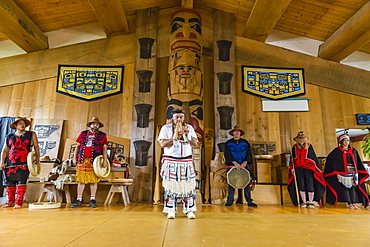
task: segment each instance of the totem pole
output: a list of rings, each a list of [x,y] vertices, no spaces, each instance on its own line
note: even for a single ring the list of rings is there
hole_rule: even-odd
[[[197,173],[197,190],[198,194],[197,198],[201,199],[199,193],[202,177],[201,154],[203,139],[203,132],[204,128],[203,119],[203,72],[202,41],[201,17],[197,12],[192,9],[180,9],[173,14],[171,20],[170,50],[169,69],[168,98],[167,114],[166,115],[168,121],[171,121],[172,115],[172,109],[181,108],[185,111],[187,119],[185,121],[191,125],[196,132],[199,142],[197,147],[193,148],[193,160],[195,169]]]

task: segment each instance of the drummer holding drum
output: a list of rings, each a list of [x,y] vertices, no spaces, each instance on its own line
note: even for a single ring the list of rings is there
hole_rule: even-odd
[[[92,120],[87,123],[87,127],[90,127],[90,130],[86,130],[81,132],[77,140],[76,139],[77,145],[74,153],[73,162],[76,166],[77,173],[76,180],[78,181],[77,190],[77,198],[75,202],[70,206],[73,208],[78,208],[82,206],[82,198],[84,189],[86,184],[90,184],[90,188],[91,194],[89,206],[93,208],[97,207],[95,198],[98,186],[99,178],[94,172],[93,163],[94,159],[103,154],[103,162],[102,166],[105,167],[109,166],[107,159],[107,147],[108,143],[106,134],[98,129],[104,126],[97,117],[93,117]]]
[[[253,203],[253,199],[251,197],[251,184],[256,182],[254,178],[253,173],[251,169],[252,159],[252,151],[250,145],[246,139],[241,138],[245,132],[236,124],[233,129],[228,132],[234,137],[226,142],[224,155],[226,160],[226,164],[228,169],[234,169],[239,170],[241,174],[250,174],[250,178],[246,178],[251,181],[244,188],[244,195],[245,199],[250,207],[257,207],[257,204]],[[229,206],[233,205],[235,188],[229,183],[228,188],[228,192],[227,201],[225,206]],[[246,171],[244,170],[250,171],[244,173],[241,171]]]
[[[17,117],[14,122],[10,124],[10,128],[15,129],[17,132],[7,135],[5,143],[2,152],[0,169],[4,170],[5,178],[5,185],[7,186],[8,202],[2,207],[5,208],[14,206],[14,209],[22,208],[24,195],[25,196],[27,179],[30,173],[28,165],[34,165],[39,163],[40,154],[37,137],[35,132],[25,130],[30,125],[30,121],[25,118]],[[34,155],[33,160],[29,163],[27,159],[32,150],[34,146]]]

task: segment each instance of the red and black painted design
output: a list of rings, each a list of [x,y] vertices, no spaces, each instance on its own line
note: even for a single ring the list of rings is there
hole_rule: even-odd
[[[26,164],[27,162],[27,156],[31,149],[32,133],[31,131],[27,131],[26,133],[21,136],[17,136],[14,134],[8,134],[6,142],[9,149],[7,161],[7,166],[13,166],[17,165]]]
[[[23,204],[24,199],[24,195],[26,191],[26,186],[24,185],[18,185],[17,188],[17,198],[15,204],[16,202],[16,205],[22,206]]]
[[[6,204],[10,206],[13,206],[15,202],[15,196],[16,190],[16,186],[8,186],[7,189],[8,202]]]
[[[33,132],[29,131],[25,131],[27,132],[22,135],[18,136],[13,133],[8,135],[6,139],[6,144],[9,150],[8,155],[6,159],[6,166],[4,170],[5,177],[4,184],[9,187],[21,183],[26,183],[27,179],[29,175],[29,171],[27,167],[27,156],[31,149],[31,147]]]
[[[6,176],[9,177],[10,177],[13,172],[14,174],[18,172],[20,170],[26,170],[28,169],[27,166],[18,166],[14,167],[10,167],[6,169]]]
[[[102,154],[103,154],[103,147],[104,145],[108,145],[108,140],[107,142],[106,134],[103,132],[99,131],[95,136],[92,141],[92,159]],[[85,131],[81,132],[80,136],[78,137],[77,142],[81,144],[80,151],[78,157],[78,162],[81,163],[84,157],[84,152],[88,141],[88,137],[89,129]]]

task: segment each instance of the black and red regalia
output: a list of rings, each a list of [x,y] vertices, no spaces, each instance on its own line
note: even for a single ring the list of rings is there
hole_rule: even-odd
[[[31,150],[33,132],[27,130],[23,135],[19,136],[15,135],[14,133],[7,135],[6,144],[9,150],[8,155],[6,159],[5,176],[5,181],[6,185],[25,184],[29,175],[29,171],[27,167],[27,158],[28,154]]]
[[[76,181],[86,184],[91,183],[96,183],[100,181],[99,177],[95,174],[93,166],[93,160],[98,156],[103,154],[104,145],[108,145],[107,137],[105,133],[100,131],[94,132],[89,130],[81,132],[76,142],[81,144],[80,149],[78,155],[76,177]]]
[[[312,171],[313,176],[314,198],[313,200],[318,202],[321,206],[321,201],[323,194],[325,191],[325,183],[324,178],[322,172],[318,167],[318,159],[311,144],[307,143],[308,148],[299,148],[297,144],[293,145],[292,152],[292,160],[294,163],[294,167],[300,169],[307,169]],[[294,175],[291,171],[293,168],[293,164],[290,164],[289,168],[288,179],[288,191],[290,195],[293,204],[296,206],[298,205],[296,189],[294,179]],[[297,191],[301,191],[299,187]]]
[[[6,158],[6,166],[4,172],[5,176],[4,185],[7,186],[8,200],[7,205],[12,206],[15,204],[20,207],[23,205],[23,200],[26,189],[26,185],[29,174],[29,171],[27,165],[27,161],[28,153],[31,151],[32,143],[33,132],[27,130],[22,136],[18,136],[13,133],[6,136],[6,144],[9,150],[8,154]]]
[[[351,146],[350,145],[347,151],[340,146],[336,148],[328,155],[324,171],[324,177],[327,185],[326,202],[335,206],[336,206],[337,202],[346,202],[344,195],[347,188],[340,183],[338,179],[337,175],[345,175],[349,174],[348,169],[347,160],[347,156],[351,157],[355,169],[355,173],[359,174],[357,180],[356,178],[355,190],[357,197],[357,201],[352,203],[360,202],[365,207],[367,207],[369,203],[369,198],[366,192],[364,183],[369,176],[362,162],[356,149]]]

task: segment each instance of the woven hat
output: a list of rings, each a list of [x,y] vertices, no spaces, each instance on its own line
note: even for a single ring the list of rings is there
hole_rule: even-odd
[[[106,178],[110,173],[110,164],[108,160],[107,161],[107,165],[106,167],[102,167],[103,161],[103,155],[100,155],[96,157],[93,162],[94,173],[99,177],[102,178]]]
[[[39,162],[39,164],[34,164],[35,157],[36,155],[35,151],[31,151],[33,152],[29,152],[27,158],[27,166],[29,170],[31,175],[33,176],[37,176],[39,175],[41,170],[41,166]]]
[[[17,126],[18,121],[22,120],[26,123],[25,124],[27,128],[31,123],[28,119],[20,117],[16,117],[14,122],[10,124],[10,128],[15,129],[16,129],[16,124]]]
[[[340,143],[343,139],[348,138],[346,139],[350,140],[350,136],[348,134],[344,133],[345,134],[341,134],[338,138],[338,139]]]
[[[293,138],[293,140],[297,142],[302,141],[307,142],[309,138],[306,136],[305,135],[303,131],[299,131],[296,137]]]
[[[91,124],[94,123],[99,123],[100,125],[100,127],[104,127],[104,124],[100,122],[99,118],[97,117],[93,117],[91,121],[90,121],[86,124],[89,128]]]
[[[229,131],[229,133],[232,137],[233,136],[233,132],[235,131],[239,131],[242,133],[240,134],[241,136],[245,134],[245,132],[237,125],[235,125],[233,129]]]

